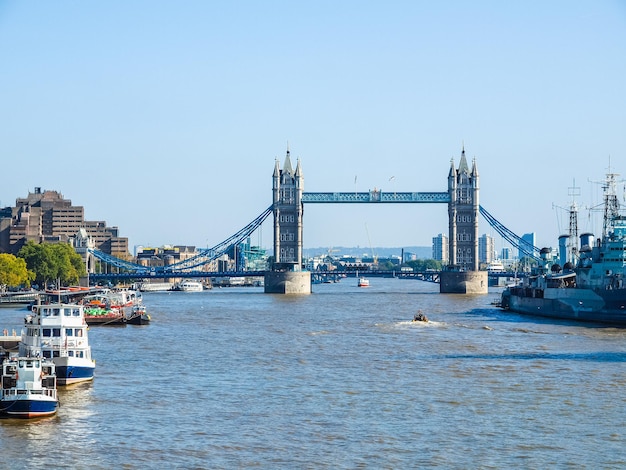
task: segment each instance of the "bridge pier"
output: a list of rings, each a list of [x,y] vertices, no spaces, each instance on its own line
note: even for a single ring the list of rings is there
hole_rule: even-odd
[[[444,271],[440,272],[440,293],[471,294],[488,294],[488,271]]]
[[[269,271],[265,273],[264,282],[264,293],[283,294],[311,294],[311,273],[307,271],[302,271],[298,272],[292,271],[285,272]]]

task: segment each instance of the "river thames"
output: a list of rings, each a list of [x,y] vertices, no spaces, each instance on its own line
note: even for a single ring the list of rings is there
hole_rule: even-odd
[[[498,289],[481,296],[441,295],[436,284],[410,280],[372,278],[370,288],[358,288],[353,277],[337,283],[315,285],[311,296],[264,295],[262,288],[223,288],[199,293],[167,292],[142,295],[153,321],[146,326],[91,327],[89,337],[97,364],[94,382],[59,389],[61,407],[54,417],[31,421],[0,420],[0,443],[2,468],[142,469],[151,468],[209,469],[262,468],[354,469],[447,468],[626,468],[626,330],[523,317],[501,311],[490,304],[499,297]],[[1,309],[2,328],[19,329],[26,310]],[[410,322],[419,308],[430,318],[428,323]]]

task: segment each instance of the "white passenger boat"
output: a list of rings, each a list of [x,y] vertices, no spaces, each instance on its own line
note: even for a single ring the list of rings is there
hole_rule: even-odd
[[[368,279],[363,277],[359,277],[358,282],[358,287],[369,287],[370,284]]]
[[[55,370],[54,362],[37,357],[12,357],[4,360],[2,364],[2,373],[1,378],[2,388],[0,394],[0,415],[17,418],[32,418],[46,416],[56,413],[58,405]]]
[[[190,280],[185,280],[179,283],[178,283],[175,290],[187,292],[199,292],[203,291],[203,286],[201,282]]]
[[[57,381],[59,385],[65,385],[92,380],[94,376],[95,362],[91,356],[91,349],[88,339],[88,326],[85,320],[83,306],[76,304],[53,303],[53,304],[39,304],[32,307],[32,311],[25,319],[25,327],[22,332],[19,348],[19,356],[35,357],[39,354],[46,359],[50,359],[55,363]]]

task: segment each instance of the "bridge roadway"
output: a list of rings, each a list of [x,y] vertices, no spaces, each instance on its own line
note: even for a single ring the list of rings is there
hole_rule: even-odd
[[[111,273],[89,274],[90,281],[109,280],[165,279],[172,278],[208,278],[231,277],[264,277],[266,270],[257,270],[255,271],[232,271],[210,272],[205,271],[157,272],[152,272],[149,276],[144,273]],[[311,276],[330,276],[345,275],[348,277],[364,276],[369,277],[380,277],[427,280],[436,282],[439,277],[440,271],[408,272],[393,270],[365,270],[343,271],[332,270],[334,271],[311,271]],[[501,273],[490,273],[489,277],[521,278],[526,276],[526,273],[517,273],[503,272]]]
[[[302,199],[302,203],[450,203],[450,193],[434,192],[384,192],[380,190],[372,190],[368,192],[303,192]]]

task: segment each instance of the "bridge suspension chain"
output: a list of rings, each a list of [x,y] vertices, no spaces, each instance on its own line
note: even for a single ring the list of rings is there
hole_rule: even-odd
[[[192,270],[218,258],[228,251],[232,246],[240,243],[257,229],[258,229],[272,212],[273,206],[272,204],[250,223],[227,239],[211,248],[200,251],[197,255],[182,261],[167,266],[153,267],[148,267],[120,259],[98,250],[93,249],[87,250],[96,258],[112,266],[137,274],[146,274],[147,277],[151,272],[166,273],[170,273]]]
[[[527,242],[506,227],[481,206],[479,206],[479,211],[488,222],[499,234],[516,248],[518,248],[525,255],[537,261],[540,261],[540,257],[536,254],[540,252],[540,249]]]
[[[246,226],[227,239],[211,248],[203,250],[195,256],[177,263],[169,265],[163,268],[164,272],[187,269],[186,270],[198,267],[221,256],[233,246],[240,243],[257,229],[259,228],[266,219],[273,212],[273,205],[272,205]]]

